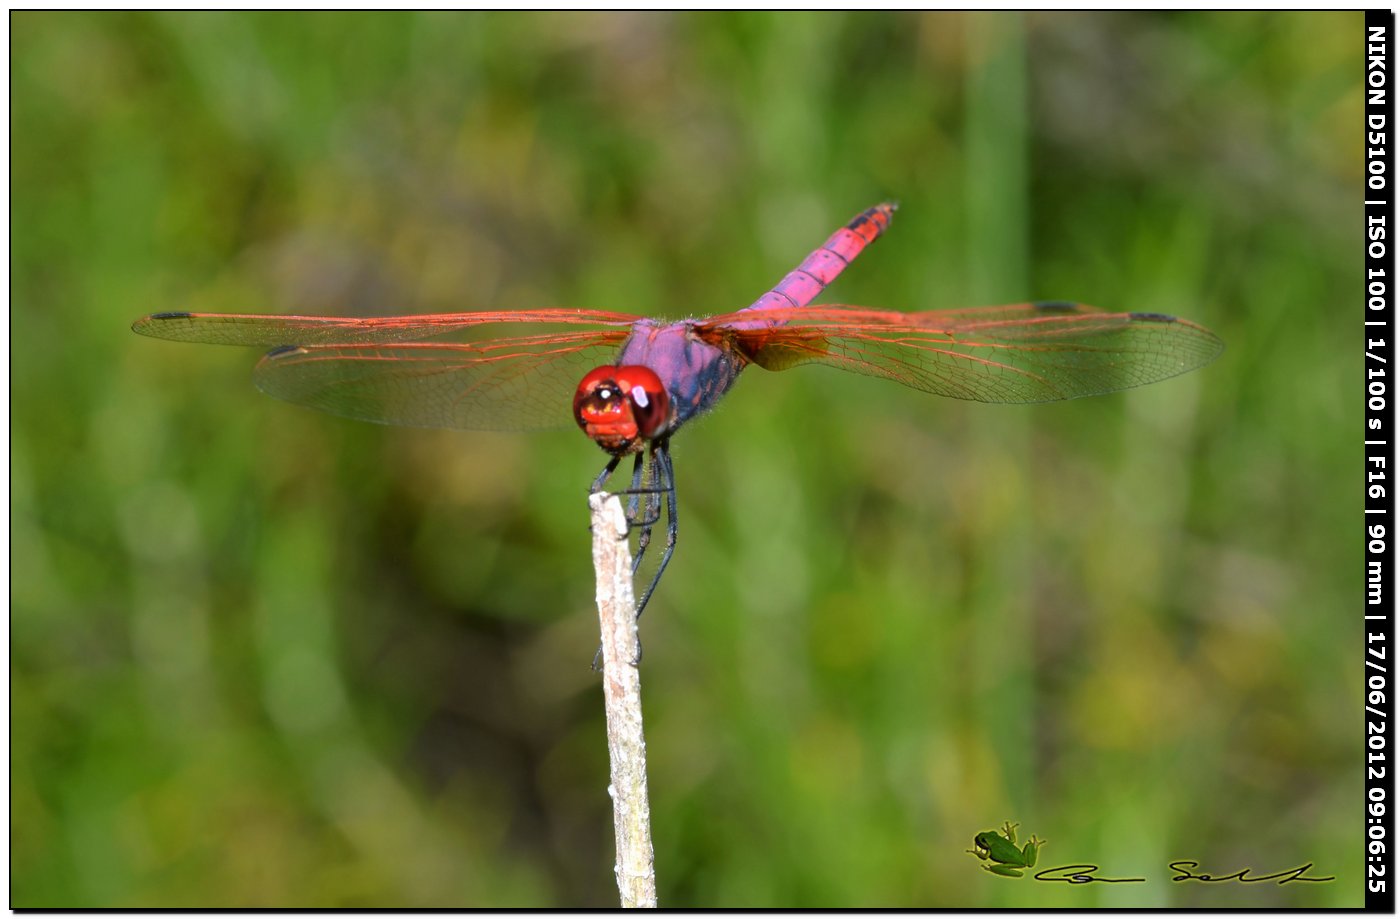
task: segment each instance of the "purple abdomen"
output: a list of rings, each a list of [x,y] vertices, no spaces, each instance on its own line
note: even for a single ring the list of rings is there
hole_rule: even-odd
[[[890,224],[896,205],[884,202],[861,213],[846,226],[836,232],[820,247],[807,256],[800,265],[788,274],[771,290],[749,306],[747,310],[761,310],[779,308],[799,308],[807,305],[823,291],[867,245],[879,237]]]

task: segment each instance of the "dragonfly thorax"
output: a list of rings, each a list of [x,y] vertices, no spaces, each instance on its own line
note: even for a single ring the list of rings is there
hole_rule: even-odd
[[[670,413],[669,398],[658,376],[646,366],[600,366],[584,376],[576,391],[573,404],[575,418],[580,428],[604,450],[617,455],[635,452],[667,429]]]

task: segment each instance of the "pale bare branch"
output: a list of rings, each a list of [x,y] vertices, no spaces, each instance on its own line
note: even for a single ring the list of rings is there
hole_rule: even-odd
[[[646,758],[640,691],[637,626],[626,518],[619,497],[602,492],[590,496],[597,606],[600,614],[602,670],[611,771],[609,793],[613,800],[617,858],[615,868],[622,908],[653,908],[657,906],[646,774]]]

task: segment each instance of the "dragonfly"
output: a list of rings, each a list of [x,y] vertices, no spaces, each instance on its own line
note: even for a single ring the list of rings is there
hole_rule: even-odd
[[[1112,312],[1064,301],[910,313],[813,302],[861,252],[889,228],[897,205],[888,201],[865,210],[828,238],[773,288],[739,312],[673,321],[607,311],[556,309],[357,318],[319,316],[161,312],[135,321],[134,332],[167,340],[270,348],[254,369],[255,385],[268,395],[333,414],[388,425],[471,430],[536,430],[575,424],[610,456],[590,491],[604,490],[625,457],[633,456],[628,516],[639,532],[634,578],[666,504],[667,534],[658,567],[637,606],[637,616],[646,608],[675,552],[678,531],[676,481],[670,441],[686,423],[714,408],[747,367],[780,370],[811,364],[889,380],[932,394],[987,403],[1038,403],[1109,393],[1162,380],[1205,366],[1224,348],[1212,331],[1190,321],[1157,312]]]

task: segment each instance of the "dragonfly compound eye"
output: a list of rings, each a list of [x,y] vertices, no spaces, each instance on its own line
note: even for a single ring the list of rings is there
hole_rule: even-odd
[[[667,425],[669,414],[669,401],[665,388],[656,374],[645,366],[625,366],[617,368],[615,379],[631,405],[631,411],[641,437],[650,439],[661,433]]]
[[[647,368],[638,366],[620,367],[603,366],[595,369],[585,376],[577,388],[574,399],[575,420],[583,431],[604,449],[614,453],[626,453],[638,448],[642,442],[660,433],[666,426],[669,404],[664,388],[656,374]]]

